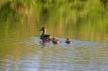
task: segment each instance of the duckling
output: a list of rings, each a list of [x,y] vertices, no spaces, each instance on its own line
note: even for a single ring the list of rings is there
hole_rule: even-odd
[[[60,42],[57,38],[53,37],[52,39],[52,43],[55,44],[59,44]]]
[[[50,35],[46,34],[46,30],[45,27],[43,27],[39,30],[43,32],[42,33],[40,37],[40,39],[44,42],[52,40],[50,39]]]
[[[68,37],[65,41],[65,43],[70,44],[71,42],[71,41]]]

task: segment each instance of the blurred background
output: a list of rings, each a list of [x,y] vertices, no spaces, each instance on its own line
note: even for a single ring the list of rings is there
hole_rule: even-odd
[[[108,41],[108,1],[106,0],[0,0],[0,40],[5,41],[10,40],[8,41],[15,40],[19,40],[24,38],[33,37],[38,37],[40,36],[40,32],[39,29],[43,26],[45,26],[47,30],[47,33],[53,36],[65,38],[78,39],[78,40],[97,41]]]

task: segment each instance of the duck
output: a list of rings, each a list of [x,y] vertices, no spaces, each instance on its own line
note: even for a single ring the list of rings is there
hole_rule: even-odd
[[[68,37],[65,41],[65,43],[70,44],[71,42],[71,41]]]
[[[52,43],[55,44],[59,44],[60,42],[57,38],[53,37],[52,39]]]
[[[43,27],[39,30],[42,31],[40,38],[43,42],[49,42],[51,39],[49,34],[46,34],[46,29],[47,28]]]

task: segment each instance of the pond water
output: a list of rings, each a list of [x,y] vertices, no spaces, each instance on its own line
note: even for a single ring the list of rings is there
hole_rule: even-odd
[[[0,0],[0,71],[108,71],[108,20],[108,16],[107,5],[104,9],[102,0],[54,0],[18,0]],[[39,31],[41,27],[45,27],[47,30],[47,34],[49,34],[53,37],[57,37],[61,42],[60,43],[56,45],[51,42],[43,44],[42,45],[41,41],[39,37],[40,35],[40,31]],[[66,44],[65,42],[66,38],[71,38],[69,39],[73,42],[70,44]],[[4,4],[1,3],[3,2]]]
[[[2,29],[3,27],[0,28],[1,29],[0,38],[0,71],[107,71],[108,67],[108,34],[105,32],[97,32],[88,25],[86,28],[82,28],[82,30],[78,30],[74,25],[70,24],[66,26],[67,25],[59,24],[58,25],[56,24],[38,25],[38,23],[35,27],[32,25],[28,25],[22,24],[20,28],[12,30],[10,30],[7,26],[7,30],[6,28]],[[40,26],[45,26],[47,30],[47,34],[49,34],[53,37],[56,37],[61,41],[60,44],[54,45],[53,43],[49,42],[50,43],[41,44],[41,41],[39,37],[40,35],[40,31],[38,30],[42,27]],[[70,44],[66,44],[65,42],[66,38],[71,38],[69,39],[73,42]],[[55,26],[56,28],[58,30],[55,30]]]
[[[60,38],[58,39],[62,42],[59,44],[55,45],[51,43],[46,43],[44,46],[40,43],[41,39],[40,41],[39,37],[30,37],[30,38],[18,41],[10,42],[3,42],[0,47],[0,71],[107,71],[108,65],[108,43],[104,42],[103,43],[97,42],[93,42],[85,41],[75,40],[73,39],[71,44],[67,44],[64,42],[65,40],[64,38]]]

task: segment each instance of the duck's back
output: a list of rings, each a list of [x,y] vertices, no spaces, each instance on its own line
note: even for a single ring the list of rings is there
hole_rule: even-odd
[[[50,35],[44,34],[43,36],[42,34],[40,38],[43,40],[45,40],[49,39]]]

